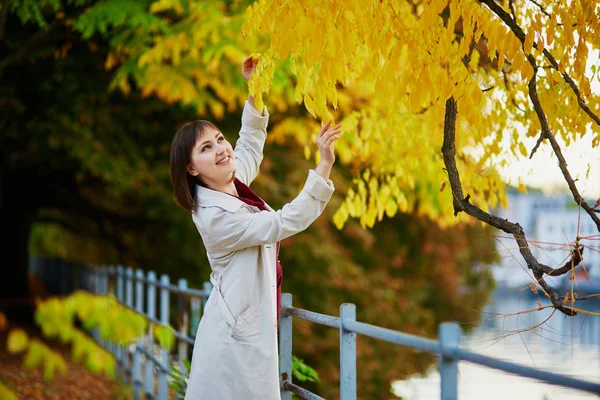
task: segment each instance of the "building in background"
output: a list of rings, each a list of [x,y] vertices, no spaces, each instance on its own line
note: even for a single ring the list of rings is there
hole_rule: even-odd
[[[582,238],[580,243],[589,247],[584,250],[584,267],[576,268],[577,276],[573,284],[583,292],[596,289],[600,292],[600,235],[590,216],[575,205],[571,196],[565,194],[549,196],[539,192],[524,194],[510,190],[508,208],[495,211],[497,215],[512,222],[517,222],[523,227],[531,250],[539,261],[554,268],[564,265],[570,257],[570,250],[578,236]],[[501,260],[492,268],[499,287],[515,287],[529,285],[534,279],[519,251],[519,246],[511,235],[498,230],[497,237],[497,250]],[[547,281],[554,287],[569,287],[569,273],[561,277],[553,278],[548,277]]]

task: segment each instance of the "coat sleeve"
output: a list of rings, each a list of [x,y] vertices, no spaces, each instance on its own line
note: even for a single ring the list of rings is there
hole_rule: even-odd
[[[258,174],[260,164],[263,158],[263,149],[266,138],[266,132],[269,116],[266,106],[263,110],[264,115],[262,115],[251,105],[246,100],[242,115],[242,125],[236,145],[235,149],[236,165],[236,177],[241,180],[244,184],[249,185]]]
[[[260,213],[249,213],[242,209],[236,212],[229,212],[218,207],[211,207],[212,216],[198,220],[203,225],[198,227],[208,251],[230,252],[250,247],[277,242],[304,230],[320,215],[334,192],[334,187],[331,180],[326,181],[313,170],[310,170],[308,178],[300,194],[292,201],[276,212],[261,211]]]

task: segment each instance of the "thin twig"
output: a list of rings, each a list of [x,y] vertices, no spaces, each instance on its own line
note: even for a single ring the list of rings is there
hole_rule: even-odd
[[[591,207],[591,206],[584,201],[577,188],[575,182],[567,168],[567,164],[560,147],[554,135],[549,128],[547,118],[542,108],[537,96],[536,83],[536,76],[538,68],[535,59],[531,54],[526,54],[527,58],[534,70],[534,74],[529,83],[529,93],[542,127],[542,135],[549,140],[552,148],[558,160],[559,167],[567,183],[575,201],[578,204],[589,214],[600,232],[600,218]],[[550,52],[544,48],[543,53],[554,68],[562,75],[578,98],[579,107],[587,113],[600,127],[600,118],[589,109],[581,97],[579,89],[573,80],[566,72],[562,73],[558,68],[558,64]],[[504,21],[523,44],[525,40],[525,34],[520,26],[511,17],[508,13],[493,0],[479,0],[488,6],[490,10]],[[537,44],[534,42],[533,46],[537,49]]]
[[[549,18],[553,17],[545,10],[545,9],[542,5],[538,3],[534,0],[528,0],[537,6],[541,11],[544,14]],[[516,17],[515,20],[516,22]]]

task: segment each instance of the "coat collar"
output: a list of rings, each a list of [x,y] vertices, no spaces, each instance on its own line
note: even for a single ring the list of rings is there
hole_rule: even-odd
[[[241,208],[244,203],[237,198],[228,194],[197,185],[196,189],[198,205],[201,207],[219,207],[229,212],[236,212]]]

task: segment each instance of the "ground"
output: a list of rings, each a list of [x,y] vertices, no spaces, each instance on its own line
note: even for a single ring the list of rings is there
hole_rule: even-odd
[[[30,370],[23,368],[23,355],[10,355],[6,350],[7,329],[0,331],[0,381],[17,395],[19,400],[101,400],[105,399],[116,400],[132,398],[131,389],[113,379],[92,373],[82,365],[72,361],[70,347],[54,342],[44,340],[52,349],[60,353],[67,363],[68,367],[67,373],[62,376],[57,376],[53,381],[46,381],[43,376],[43,371],[39,369]],[[38,330],[32,326],[19,326],[27,331],[31,335],[43,340]],[[10,324],[10,328],[15,328],[14,324]]]

